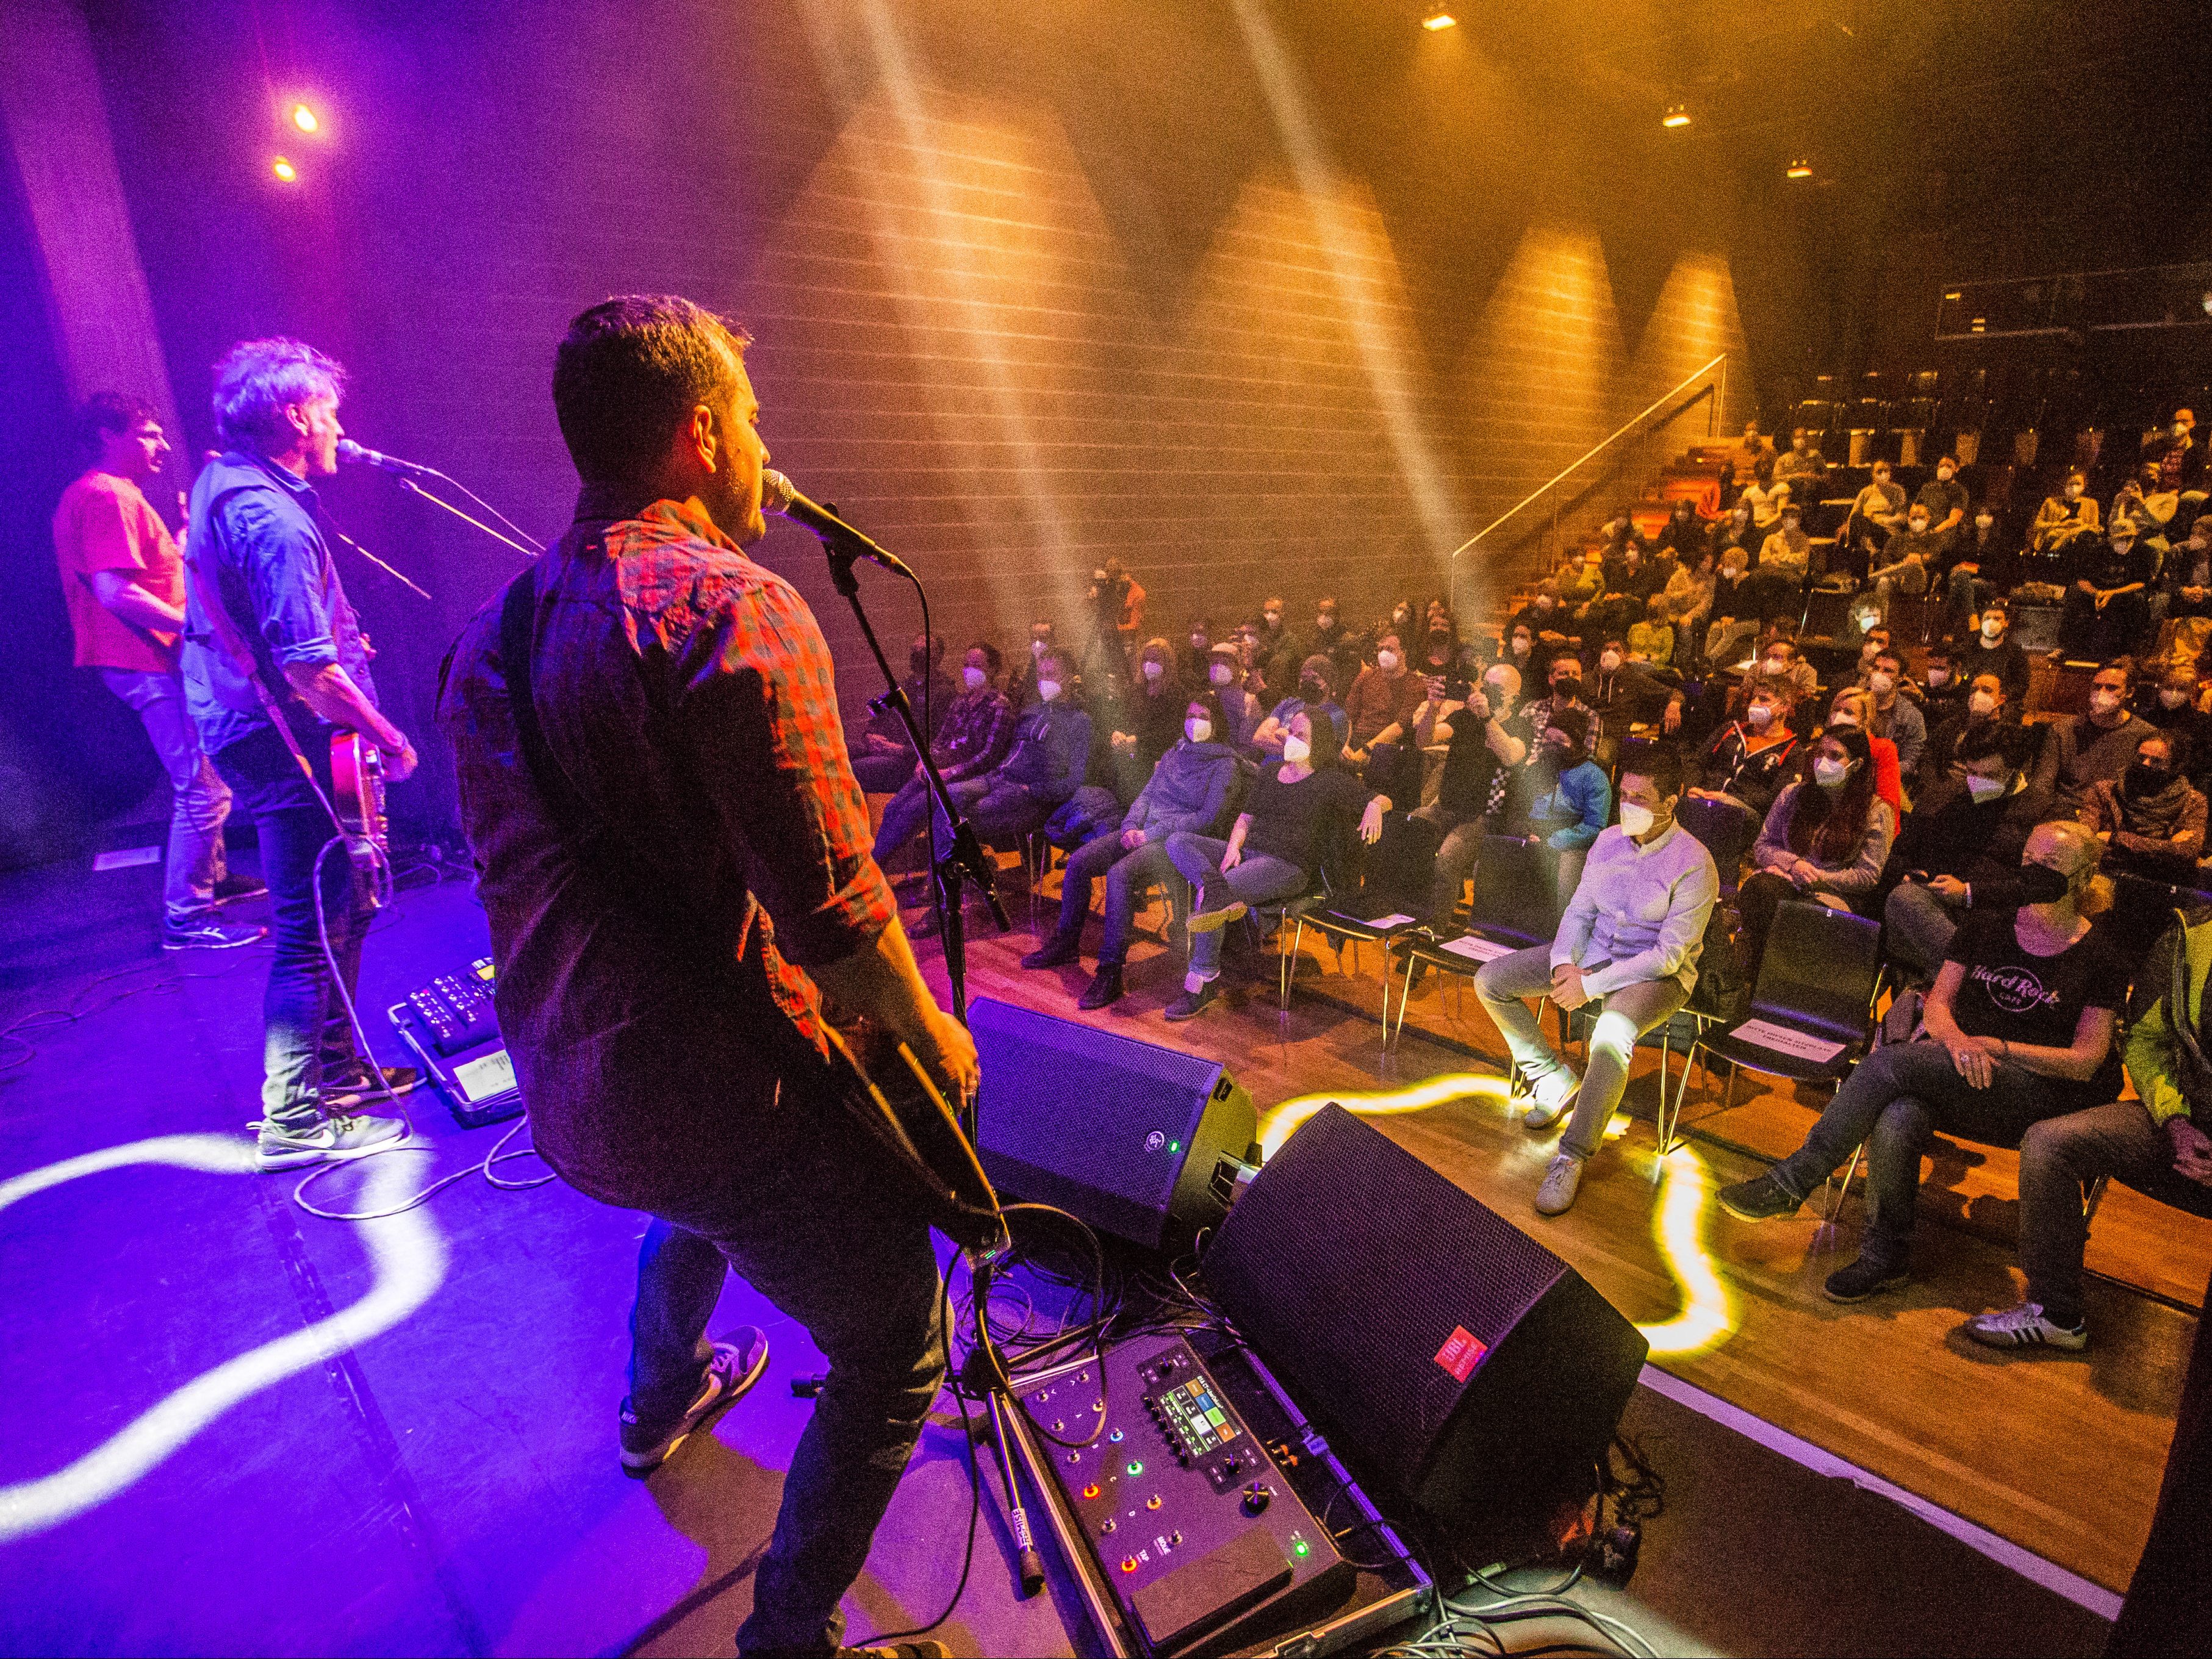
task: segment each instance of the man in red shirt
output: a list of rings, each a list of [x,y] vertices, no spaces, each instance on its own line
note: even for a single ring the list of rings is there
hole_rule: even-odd
[[[179,546],[143,491],[158,475],[171,447],[149,407],[110,392],[89,398],[80,416],[80,436],[95,457],[90,467],[64,490],[53,521],[54,541],[78,666],[94,668],[117,696],[137,713],[173,785],[173,813],[166,862],[164,948],[228,948],[261,939],[265,928],[224,924],[218,915],[222,902],[263,891],[262,883],[226,872],[222,833],[232,794],[201,749],[186,710],[177,659],[185,597]]]

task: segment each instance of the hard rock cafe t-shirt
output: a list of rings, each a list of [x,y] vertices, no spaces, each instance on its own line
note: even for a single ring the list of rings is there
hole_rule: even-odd
[[[1966,1035],[1996,1037],[2013,1043],[2064,1048],[2071,1047],[2081,1012],[2089,1007],[2118,1009],[2123,1005],[2130,975],[2128,963],[2112,949],[2103,927],[2094,927],[2073,945],[2054,956],[2037,956],[2018,943],[2015,908],[1971,912],[1948,945],[1947,958],[1962,963],[1966,973],[1952,1006],[1954,1019]],[[2048,1079],[2049,1087],[2088,1104],[2116,1099],[2122,1084],[2122,1060],[2116,1042],[2093,1079],[2083,1084]]]

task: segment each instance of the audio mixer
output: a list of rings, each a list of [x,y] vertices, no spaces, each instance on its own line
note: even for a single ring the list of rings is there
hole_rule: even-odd
[[[1152,1659],[1235,1647],[1238,1635],[1263,1622],[1279,1624],[1343,1592],[1354,1570],[1224,1392],[1206,1362],[1182,1336],[1161,1335],[1131,1340],[1097,1357],[1021,1387],[1021,1401],[1032,1424],[1049,1436],[1039,1447],[1122,1617]],[[1103,1404],[1104,1426],[1089,1445],[1079,1445],[1099,1423]]]

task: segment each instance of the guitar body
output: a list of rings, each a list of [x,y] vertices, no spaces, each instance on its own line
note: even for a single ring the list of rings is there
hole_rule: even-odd
[[[382,754],[368,738],[356,732],[337,732],[331,738],[331,757],[335,806],[344,836],[348,855],[362,882],[369,908],[381,908],[388,887],[389,851]]]

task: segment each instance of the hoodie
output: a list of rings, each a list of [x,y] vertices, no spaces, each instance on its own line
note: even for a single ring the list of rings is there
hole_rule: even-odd
[[[1121,829],[1146,830],[1148,841],[1162,841],[1176,831],[1213,834],[1223,817],[1236,777],[1236,757],[1230,744],[1215,741],[1195,744],[1185,737],[1164,752],[1123,818]]]

